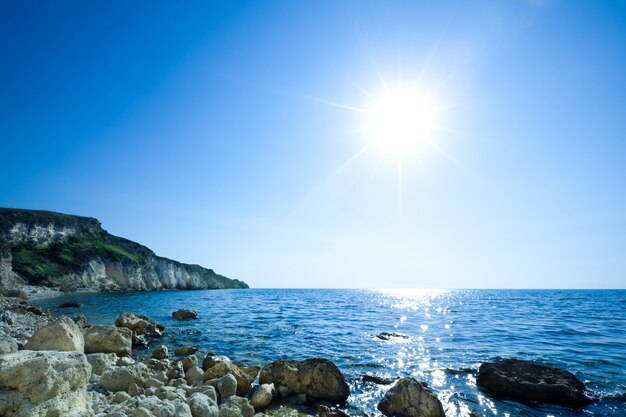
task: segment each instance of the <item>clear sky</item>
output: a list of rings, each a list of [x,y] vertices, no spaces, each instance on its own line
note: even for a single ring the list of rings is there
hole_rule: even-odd
[[[158,254],[189,263],[197,263],[257,287],[625,288],[626,284],[626,2],[513,0],[509,1],[426,1],[138,2],[50,2],[4,1],[0,4],[0,206],[40,209],[97,217],[109,232],[146,244]],[[379,108],[390,93],[418,97],[428,116],[411,113],[409,125],[402,116],[411,105],[391,106],[393,116],[380,119]],[[408,131],[422,136],[410,146],[388,146]]]

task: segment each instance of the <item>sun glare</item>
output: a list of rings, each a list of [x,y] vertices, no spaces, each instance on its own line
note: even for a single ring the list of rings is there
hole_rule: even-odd
[[[433,116],[433,111],[426,99],[409,90],[398,90],[396,91],[387,91],[381,99],[377,100],[374,106],[367,111],[368,124],[367,129],[371,137],[371,143],[384,152],[400,155],[416,151],[429,141],[432,132]]]

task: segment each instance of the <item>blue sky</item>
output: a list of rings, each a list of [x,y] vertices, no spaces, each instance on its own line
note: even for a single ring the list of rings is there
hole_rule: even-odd
[[[0,6],[0,143],[0,206],[43,209],[97,217],[108,231],[143,243],[160,255],[205,266],[258,287],[621,288],[626,284],[626,8],[625,2],[512,1],[448,2],[185,2],[183,6],[165,2],[3,2]],[[373,146],[352,159],[368,142],[368,115],[329,103],[368,109],[389,90],[415,84],[421,73],[419,93],[427,94],[436,112],[436,128],[418,152],[397,155]]]

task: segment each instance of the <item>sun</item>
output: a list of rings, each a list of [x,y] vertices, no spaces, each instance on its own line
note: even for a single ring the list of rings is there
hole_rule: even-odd
[[[387,90],[380,99],[376,100],[373,106],[366,111],[367,124],[366,129],[370,136],[371,144],[383,152],[400,156],[417,151],[429,142],[433,127],[433,110],[426,98],[417,94],[411,90]]]

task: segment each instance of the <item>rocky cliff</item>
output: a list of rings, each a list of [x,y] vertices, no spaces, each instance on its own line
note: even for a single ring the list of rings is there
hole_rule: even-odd
[[[106,291],[127,290],[196,289],[248,288],[244,282],[227,278],[201,266],[181,263],[157,255],[146,247],[126,239],[111,235],[103,229],[97,219],[43,211],[0,208],[0,287],[10,288],[24,284],[72,289],[87,288]]]

